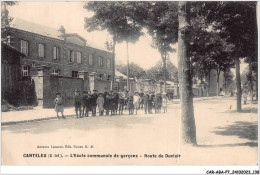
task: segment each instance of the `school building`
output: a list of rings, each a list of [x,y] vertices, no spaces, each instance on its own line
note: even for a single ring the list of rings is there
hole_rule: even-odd
[[[101,93],[106,86],[110,90],[112,70],[112,53],[104,49],[94,47],[88,44],[87,40],[76,33],[62,33],[56,29],[44,26],[20,19],[16,18],[11,26],[10,34],[8,44],[12,48],[21,52],[24,56],[20,57],[21,75],[21,81],[29,80],[34,84],[36,97],[39,105],[45,107],[53,107],[53,101],[57,92],[61,92],[65,100],[65,107],[73,104],[73,95],[75,88],[81,91],[97,89]]]

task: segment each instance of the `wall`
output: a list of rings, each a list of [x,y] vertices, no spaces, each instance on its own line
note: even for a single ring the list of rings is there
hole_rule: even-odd
[[[44,84],[49,84],[49,87],[45,87],[44,90],[44,107],[49,108],[50,108],[54,107],[54,103],[53,103],[56,96],[56,93],[59,92],[61,93],[64,101],[64,106],[73,106],[73,95],[75,91],[75,89],[78,89],[83,95],[83,79],[79,78],[63,77],[51,76],[47,79],[45,79]]]

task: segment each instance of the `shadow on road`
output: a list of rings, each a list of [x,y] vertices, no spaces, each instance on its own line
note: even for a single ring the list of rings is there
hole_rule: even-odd
[[[258,145],[258,143],[256,142],[247,142],[243,143],[239,143],[229,144],[224,144],[208,145],[196,145],[197,147],[206,148],[210,148],[225,147],[231,147],[244,146],[257,147]]]
[[[219,135],[228,136],[238,136],[239,138],[246,139],[253,141],[257,141],[258,133],[258,127],[257,123],[255,123],[244,121],[239,121],[235,122],[231,125],[230,125],[223,127],[219,127],[215,128],[218,129],[212,132]]]
[[[97,116],[96,118],[92,117],[76,119],[75,117],[71,118],[50,120],[27,123],[24,123],[12,125],[2,126],[2,131],[8,131],[14,133],[21,133],[40,134],[56,132],[63,129],[80,130],[90,131],[107,128],[131,128],[136,125],[140,123],[149,123],[153,121],[155,119],[152,117],[146,117],[126,116],[121,117],[115,116],[108,116],[104,117]]]
[[[237,110],[228,110],[223,113],[256,113],[254,114],[258,113],[258,111],[257,107],[243,107],[242,111],[240,112],[235,111]]]

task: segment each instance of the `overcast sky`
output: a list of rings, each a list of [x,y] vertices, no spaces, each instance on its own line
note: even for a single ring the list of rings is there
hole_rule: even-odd
[[[100,47],[104,47],[104,44],[107,38],[109,38],[109,34],[106,31],[88,32],[84,29],[84,17],[91,16],[91,12],[89,12],[83,8],[84,2],[19,2],[19,4],[14,6],[8,7],[10,16],[14,18],[19,18],[27,20],[36,23],[58,29],[62,24],[65,28],[67,33],[77,33],[86,39],[90,43],[94,44]],[[159,52],[155,49],[151,47],[152,40],[149,35],[144,35],[134,44],[129,44],[129,57],[130,61],[138,64],[145,69],[149,68],[155,65],[161,58]],[[126,46],[125,41],[124,43],[118,44],[116,48],[116,63],[126,63]],[[170,59],[177,67],[177,53],[170,53]]]
[[[105,31],[87,32],[84,28],[84,17],[90,17],[92,13],[83,8],[84,2],[32,2],[28,2],[23,1],[18,3],[20,4],[14,6],[8,7],[10,16],[14,18],[19,18],[27,20],[36,23],[58,29],[62,24],[65,28],[67,33],[77,33],[86,39],[90,43],[104,48],[105,40],[111,36]],[[155,49],[151,47],[152,40],[149,35],[144,35],[134,44],[129,44],[129,57],[130,61],[138,64],[145,69],[147,69],[155,65],[161,58],[159,52]],[[126,46],[125,41],[124,43],[118,44],[116,48],[116,62],[126,64]],[[170,53],[170,59],[175,66],[178,67],[177,54],[177,45],[176,48],[176,53]],[[247,65],[248,64],[241,64],[241,74]],[[231,71],[234,72],[234,69]]]

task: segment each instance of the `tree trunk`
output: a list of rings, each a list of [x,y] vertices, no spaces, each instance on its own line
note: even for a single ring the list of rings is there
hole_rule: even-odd
[[[208,75],[208,84],[207,93],[207,97],[211,96],[210,95],[210,75],[211,69],[209,69],[208,72],[209,72]]]
[[[258,68],[255,73],[256,73],[256,99],[258,102]]]
[[[249,74],[248,72],[249,79],[250,93],[250,102],[253,103],[253,81],[252,66],[252,62],[250,57],[249,60]]]
[[[112,91],[114,87],[115,75],[115,53],[116,41],[115,34],[113,37],[113,44],[112,57],[113,55],[112,60],[112,70],[111,85],[111,89]]]
[[[187,19],[186,6],[186,2],[184,1],[180,1],[178,6],[179,16],[178,15],[179,20],[178,41],[178,55],[179,69],[178,67],[180,86],[180,93],[181,115],[181,133],[182,143],[195,145],[197,144],[196,137],[196,128],[194,116],[193,101],[192,86],[192,82],[190,66],[190,60],[187,55],[186,39],[185,35],[187,34],[187,31],[184,31],[189,24],[188,25]]]
[[[239,113],[242,109],[241,104],[241,95],[242,97],[241,85],[240,70],[240,59],[238,58],[236,58],[236,76],[237,92],[237,110]]]
[[[166,65],[166,53],[161,53],[161,55],[163,62],[163,72],[164,86],[164,92],[166,92],[166,70],[167,72]]]
[[[126,41],[127,53],[127,91],[130,91],[129,76],[129,53],[128,50],[129,52],[128,47],[128,41]]]
[[[217,96],[221,95],[220,94],[219,82],[220,70],[217,70]]]

